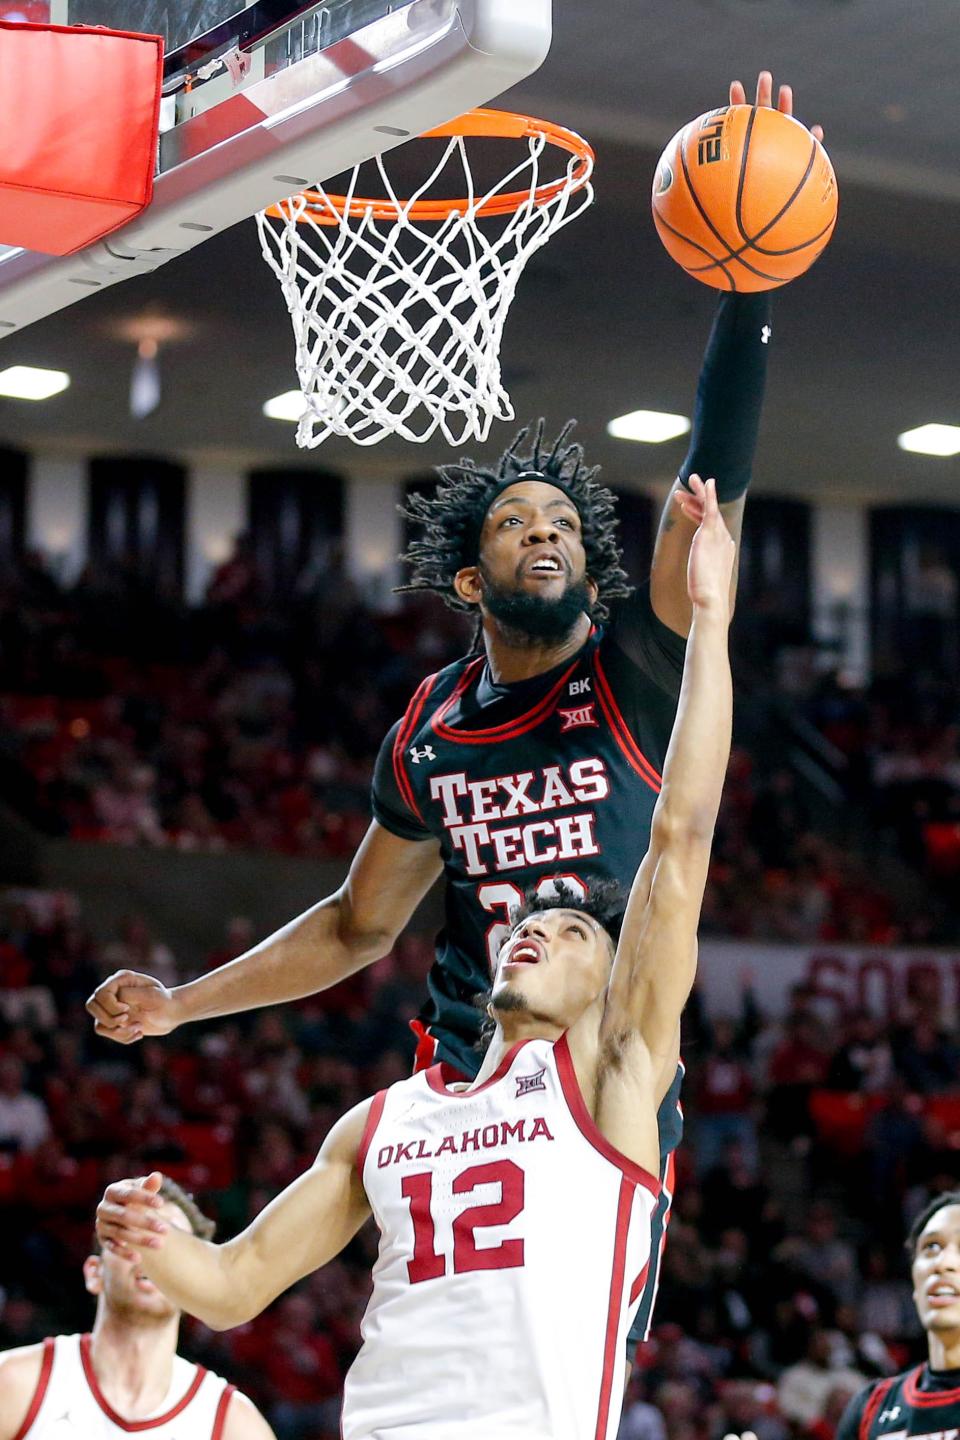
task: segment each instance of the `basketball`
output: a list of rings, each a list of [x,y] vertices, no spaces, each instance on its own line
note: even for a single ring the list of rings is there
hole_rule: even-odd
[[[666,146],[656,169],[651,204],[657,231],[668,253],[689,275],[716,289],[760,291],[783,285],[808,270],[828,244],[837,220],[838,194],[834,170],[824,147],[799,121],[772,108],[736,104],[705,113],[682,128]]]

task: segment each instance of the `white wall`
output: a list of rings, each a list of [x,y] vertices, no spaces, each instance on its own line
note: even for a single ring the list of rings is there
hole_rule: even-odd
[[[395,481],[372,481],[352,476],[345,484],[345,545],[348,571],[369,603],[383,610],[392,609],[397,602],[391,592],[398,579],[400,569],[398,559],[402,543],[402,520],[396,508],[403,500],[403,486]]]
[[[871,658],[869,636],[869,512],[865,507],[853,505],[814,505],[812,515],[812,544],[811,571],[814,629],[820,642],[838,642],[842,668],[852,684],[860,685],[869,678]]]
[[[239,470],[223,467],[197,467],[189,471],[187,481],[185,555],[185,588],[187,603],[193,604],[201,603],[213,570],[232,553],[234,537],[246,528],[247,520],[245,475]]]
[[[88,507],[87,463],[84,458],[40,456],[31,458],[26,500],[26,530],[28,547],[42,552],[49,560],[52,570],[61,583],[72,584],[86,564]]]

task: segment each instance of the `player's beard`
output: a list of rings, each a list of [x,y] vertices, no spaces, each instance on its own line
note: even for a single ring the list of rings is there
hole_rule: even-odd
[[[591,612],[591,595],[586,579],[569,585],[561,596],[555,599],[497,585],[481,566],[484,583],[483,603],[486,610],[496,621],[511,642],[521,647],[563,642],[570,636],[581,616]]]
[[[526,998],[523,994],[506,984],[502,984],[490,997],[490,1003],[495,1013],[520,1012],[527,1011],[531,1008]]]

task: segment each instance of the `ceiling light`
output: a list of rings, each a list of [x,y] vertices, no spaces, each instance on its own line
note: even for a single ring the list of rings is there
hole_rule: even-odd
[[[960,426],[929,423],[899,434],[897,442],[901,449],[916,453],[939,456],[951,456],[960,453]]]
[[[677,414],[648,410],[637,410],[616,418],[608,423],[607,432],[614,438],[657,444],[682,436],[690,430],[691,422],[687,417]]]
[[[271,399],[263,404],[263,413],[270,418],[288,421],[294,423],[299,421],[306,407],[306,403],[302,392],[298,390],[286,392]]]
[[[70,377],[66,372],[20,365],[9,367],[0,372],[0,396],[37,401],[49,398],[66,389],[70,384]]]

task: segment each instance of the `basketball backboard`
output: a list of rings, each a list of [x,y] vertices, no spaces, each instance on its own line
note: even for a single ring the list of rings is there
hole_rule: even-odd
[[[59,258],[0,248],[0,337],[126,277],[148,272],[229,226],[313,182],[323,180],[489,100],[534,71],[547,55],[551,36],[551,0],[328,0],[321,4],[288,0],[67,0],[0,0],[0,19],[103,26],[164,35],[166,47],[159,153],[153,203],[136,221],[75,255]]]

